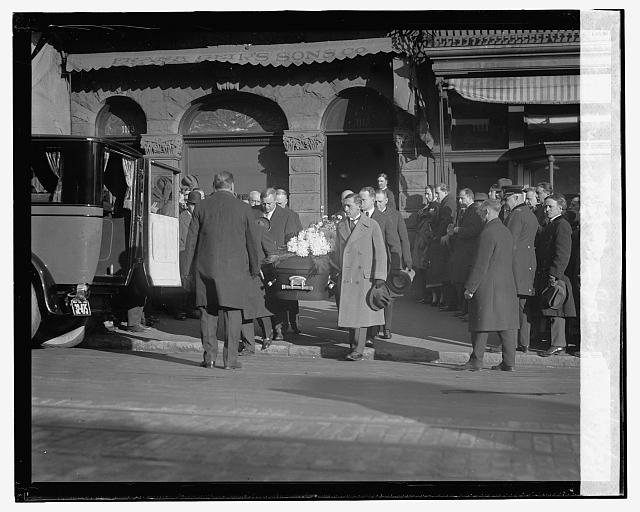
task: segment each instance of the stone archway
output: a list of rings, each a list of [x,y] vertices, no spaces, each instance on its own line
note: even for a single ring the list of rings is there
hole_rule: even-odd
[[[252,190],[261,190],[268,186],[288,189],[288,161],[282,141],[283,132],[288,128],[286,116],[275,102],[257,95],[245,93],[230,93],[207,96],[195,102],[185,113],[179,126],[184,142],[183,171],[197,177],[201,188],[207,193],[211,192],[214,173],[224,170],[233,173],[238,194],[247,193]]]
[[[340,207],[340,193],[347,188],[356,192],[364,186],[377,186],[376,181],[377,174],[383,172],[389,175],[389,187],[398,198],[397,156],[393,135],[396,117],[393,106],[390,101],[378,92],[368,87],[356,87],[342,90],[328,106],[323,117],[322,124],[326,138],[325,152],[326,202],[329,214],[335,213]]]
[[[96,117],[96,127],[95,132],[98,137],[114,138],[122,142],[129,143],[134,143],[138,137],[147,132],[147,118],[141,106],[135,101],[125,96],[113,96],[106,99],[104,105],[98,113]]]

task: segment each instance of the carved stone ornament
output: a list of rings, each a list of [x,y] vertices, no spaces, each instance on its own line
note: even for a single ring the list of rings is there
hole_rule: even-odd
[[[182,136],[178,135],[159,136],[153,135],[142,135],[141,140],[141,145],[146,155],[180,159],[182,157],[183,143]]]
[[[307,151],[310,152],[320,152],[324,149],[325,137],[322,132],[285,132],[283,136],[283,143],[287,152]]]

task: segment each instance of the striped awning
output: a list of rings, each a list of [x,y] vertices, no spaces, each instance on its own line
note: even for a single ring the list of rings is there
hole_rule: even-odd
[[[93,70],[114,67],[159,66],[183,64],[192,64],[207,61],[213,61],[244,65],[249,64],[267,66],[286,66],[329,62],[380,53],[389,53],[394,52],[390,37],[380,38],[345,40],[336,40],[304,43],[263,45],[227,45],[175,50],[160,50],[136,52],[122,52],[75,54],[68,54],[66,68],[68,72]]]
[[[448,80],[448,88],[453,89],[466,99],[473,101],[492,103],[513,104],[580,104],[580,75],[563,75],[561,76],[542,76],[457,78]]]

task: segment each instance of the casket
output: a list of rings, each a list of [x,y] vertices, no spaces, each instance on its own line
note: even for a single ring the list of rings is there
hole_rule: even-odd
[[[279,299],[286,300],[321,300],[329,298],[330,286],[330,273],[331,265],[328,256],[309,256],[303,257],[292,254],[288,254],[280,257],[273,265],[272,280],[276,280],[267,289]]]

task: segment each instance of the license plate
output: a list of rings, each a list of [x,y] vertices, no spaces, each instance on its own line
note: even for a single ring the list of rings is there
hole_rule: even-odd
[[[91,311],[89,302],[87,299],[73,298],[70,302],[71,309],[74,316],[91,316]]]

